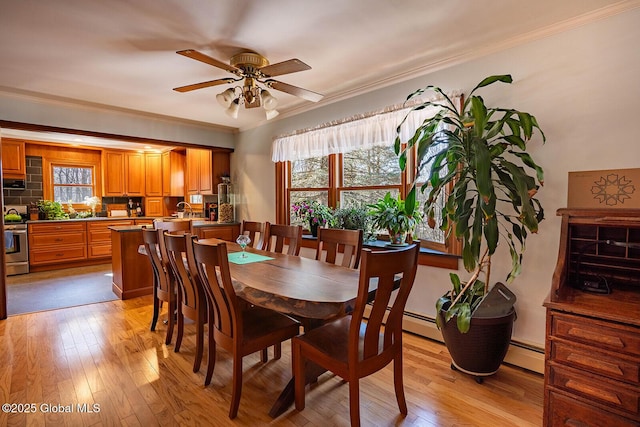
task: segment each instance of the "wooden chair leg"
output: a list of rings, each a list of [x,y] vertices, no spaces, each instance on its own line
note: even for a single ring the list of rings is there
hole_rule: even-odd
[[[184,328],[184,317],[182,313],[182,301],[178,293],[177,310],[177,332],[176,343],[174,348],[174,352],[179,352],[183,336]]]
[[[204,337],[204,320],[201,319],[197,322],[196,327],[196,350],[194,363],[193,370],[194,373],[199,371],[203,355]]]
[[[153,300],[153,313],[150,328],[151,331],[155,331],[156,325],[160,310],[161,306],[161,302],[157,297],[157,285],[155,277],[154,277]]]
[[[207,386],[210,384],[212,377],[215,365],[216,353],[216,345],[214,337],[213,325],[213,321],[210,317],[209,321],[208,336],[208,353],[207,370],[204,385]]]
[[[349,397],[350,415],[351,427],[360,427],[359,394],[359,382],[358,378],[354,378],[349,381]]]
[[[281,343],[278,343],[274,345],[274,359],[278,360],[279,359],[281,358]]]
[[[167,321],[168,325],[167,326],[167,330],[165,342],[166,345],[170,345],[173,335],[174,326],[176,321],[176,305],[174,300],[172,304],[171,300],[167,305],[168,305]]]
[[[240,400],[242,388],[242,357],[234,353],[233,360],[232,393],[230,410],[229,415],[229,419],[234,419],[237,415],[239,407]]]
[[[400,352],[394,359],[394,384],[396,397],[401,414],[406,415],[408,414],[407,406],[405,397],[404,393],[403,382],[403,364],[402,355]]]
[[[266,363],[268,360],[268,348],[265,348],[261,350],[261,361],[262,363]]]
[[[292,339],[292,368],[294,379],[294,384],[295,406],[296,410],[301,411],[305,408],[305,385],[306,381],[305,366],[305,361],[302,354],[301,346],[296,343]]]

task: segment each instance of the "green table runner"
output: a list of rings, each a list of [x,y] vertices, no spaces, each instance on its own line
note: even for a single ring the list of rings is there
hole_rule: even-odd
[[[270,260],[274,258],[248,252],[245,252],[246,257],[242,259],[242,252],[233,252],[228,254],[228,261],[237,264],[245,264],[263,261]]]

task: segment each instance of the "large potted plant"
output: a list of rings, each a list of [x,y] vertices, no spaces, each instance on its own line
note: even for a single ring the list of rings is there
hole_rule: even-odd
[[[493,374],[502,362],[510,342],[512,323],[516,314],[512,310],[500,320],[490,319],[488,334],[480,325],[485,319],[474,318],[473,313],[489,290],[492,257],[500,244],[507,244],[510,253],[511,268],[506,279],[508,284],[520,273],[525,241],[529,233],[536,233],[545,213],[535,195],[544,180],[542,170],[527,151],[529,142],[536,129],[544,142],[546,138],[533,115],[510,108],[487,107],[482,97],[474,94],[477,89],[499,82],[512,83],[511,75],[497,75],[485,78],[474,88],[461,106],[456,105],[439,87],[428,86],[409,95],[408,100],[427,92],[433,92],[439,97],[435,100],[419,103],[410,111],[435,107],[435,112],[417,128],[403,150],[399,135],[394,144],[401,168],[407,167],[408,153],[416,146],[417,177],[424,167],[430,167],[427,180],[421,187],[422,192],[428,192],[425,210],[430,227],[439,226],[448,236],[452,234],[461,241],[463,265],[470,277],[463,281],[457,274],[451,274],[452,288],[436,302],[437,321],[453,360],[452,366],[473,374],[481,381],[481,376]],[[484,334],[495,338],[497,329],[502,331],[503,339],[502,348],[492,351],[484,351],[497,345],[479,342]],[[435,223],[436,202],[443,192],[445,201],[440,224]],[[414,182],[407,198],[407,203],[415,201],[416,183]],[[480,359],[486,355],[496,359],[481,366]],[[471,344],[473,348],[452,348],[460,344]]]
[[[379,199],[376,203],[367,205],[369,208],[369,212],[374,228],[388,231],[391,245],[400,246],[406,245],[406,239],[407,235],[413,233],[416,226],[422,219],[422,214],[418,210],[414,199],[411,201],[401,199],[400,195],[396,198],[392,197],[388,191],[384,197]]]

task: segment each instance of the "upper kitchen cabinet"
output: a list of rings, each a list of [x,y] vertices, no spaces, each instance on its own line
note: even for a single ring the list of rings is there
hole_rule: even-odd
[[[185,154],[173,150],[162,153],[162,195],[170,197],[183,197],[185,194],[184,180],[185,166]]]
[[[145,157],[144,153],[105,150],[103,151],[104,189],[104,196],[145,196]]]
[[[25,141],[3,138],[2,141],[2,174],[3,178],[18,179],[25,179],[26,175],[25,146]]]
[[[186,190],[187,194],[195,194],[210,195],[215,193],[217,184],[221,181],[220,177],[224,175],[228,175],[230,171],[230,154],[226,152],[213,151],[205,149],[187,149],[186,158]]]
[[[162,154],[158,153],[145,153],[145,195],[150,196],[159,197],[163,195],[163,181],[161,178],[163,175],[163,161]]]
[[[188,148],[186,151],[186,190],[187,194],[196,194],[209,195],[214,194],[213,188],[212,154],[211,150],[205,149],[194,149]]]

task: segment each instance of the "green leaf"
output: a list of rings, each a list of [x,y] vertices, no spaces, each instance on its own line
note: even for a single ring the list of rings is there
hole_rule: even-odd
[[[471,316],[471,309],[469,303],[460,304],[457,312],[457,324],[458,330],[462,333],[466,333],[470,330]]]
[[[412,186],[411,189],[407,195],[404,204],[404,213],[408,216],[413,216],[414,212],[415,212],[416,202],[416,190],[415,186]]]
[[[478,191],[485,203],[487,203],[493,192],[493,184],[491,178],[491,157],[487,146],[483,140],[479,138],[474,138],[473,140],[475,149],[474,166],[476,170],[476,184]]]
[[[493,216],[487,220],[484,229],[484,235],[487,242],[487,246],[489,250],[489,255],[492,255],[495,251],[497,246],[498,240],[498,224],[497,217]]]

